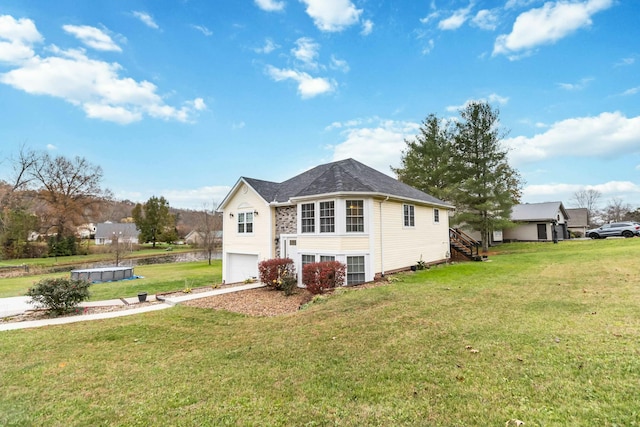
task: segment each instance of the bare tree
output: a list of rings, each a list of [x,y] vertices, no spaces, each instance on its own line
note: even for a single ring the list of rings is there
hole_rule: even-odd
[[[216,237],[222,225],[220,216],[216,214],[216,209],[217,205],[215,202],[212,209],[208,210],[206,204],[204,207],[202,213],[200,224],[197,230],[202,237],[202,245],[207,252],[209,265],[211,265],[212,258],[217,246],[219,243],[218,238]]]
[[[586,208],[588,216],[587,221],[589,225],[592,225],[592,221],[598,214],[598,204],[600,200],[601,196],[600,192],[594,189],[584,189],[575,192],[571,200],[576,207],[581,208]]]
[[[75,231],[74,227],[79,225],[98,210],[102,199],[110,197],[110,191],[101,189],[102,169],[89,163],[86,159],[77,156],[71,160],[62,156],[52,157],[45,153],[37,156],[35,163],[29,169],[27,175],[38,188],[38,197],[44,201],[46,206],[46,211],[43,219],[48,227],[53,229],[60,238],[65,235],[72,235]]]
[[[623,221],[626,216],[630,213],[632,209],[630,205],[619,198],[614,198],[609,201],[608,205],[604,207],[603,214],[603,218],[607,222],[616,222]]]

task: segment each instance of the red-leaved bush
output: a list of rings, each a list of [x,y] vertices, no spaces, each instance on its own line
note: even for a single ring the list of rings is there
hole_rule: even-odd
[[[294,277],[294,264],[292,259],[288,258],[274,258],[276,259],[271,259],[260,262],[258,266],[259,272],[259,280],[266,285],[277,289],[281,289],[282,282],[285,277]]]
[[[303,268],[302,282],[306,287],[308,291],[314,294],[319,294],[324,292],[325,290],[343,286],[345,280],[346,270],[346,265],[337,261],[325,261],[327,262],[322,262],[306,264]]]

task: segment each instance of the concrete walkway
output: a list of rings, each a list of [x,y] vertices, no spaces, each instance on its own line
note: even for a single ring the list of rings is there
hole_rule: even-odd
[[[167,298],[160,303],[137,308],[132,308],[110,312],[71,316],[22,322],[0,323],[0,331],[4,331],[72,323],[84,321],[114,318],[170,308],[182,302],[201,298],[263,287],[262,282],[249,284],[227,287],[204,292],[188,294],[182,296]],[[20,314],[35,307],[27,302],[29,297],[14,297],[10,298],[0,298],[0,318]],[[111,300],[80,303],[80,307],[104,306],[125,305],[125,302],[119,299]],[[128,306],[138,304],[138,297],[126,298]],[[154,301],[155,297],[150,295],[147,300]]]

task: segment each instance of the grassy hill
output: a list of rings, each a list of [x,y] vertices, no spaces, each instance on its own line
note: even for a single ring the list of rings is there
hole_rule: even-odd
[[[152,426],[162,425],[381,426],[503,426],[511,420],[522,420],[526,426],[631,426],[640,424],[637,402],[640,395],[640,279],[637,272],[640,239],[502,245],[488,262],[447,265],[396,277],[389,285],[363,290],[342,290],[290,316],[260,318],[181,306],[142,315],[62,326],[0,333],[0,375],[3,391],[0,397],[0,425],[85,425]]]

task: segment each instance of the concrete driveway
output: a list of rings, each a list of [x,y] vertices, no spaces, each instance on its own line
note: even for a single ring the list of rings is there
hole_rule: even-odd
[[[31,297],[22,296],[17,297],[0,298],[0,318],[5,317],[11,316],[18,315],[26,311],[34,308],[34,305],[29,304]]]

